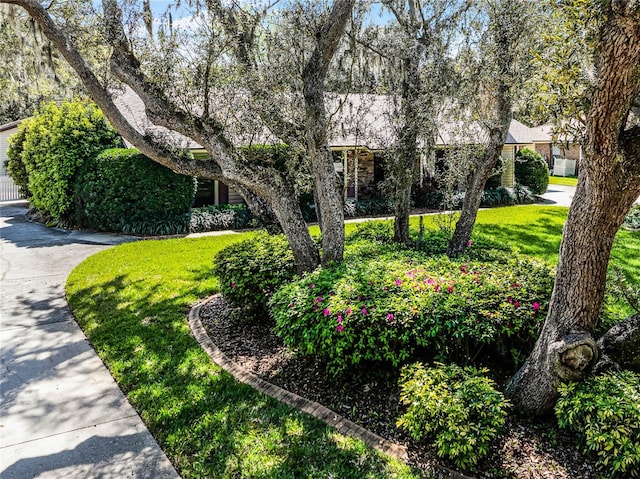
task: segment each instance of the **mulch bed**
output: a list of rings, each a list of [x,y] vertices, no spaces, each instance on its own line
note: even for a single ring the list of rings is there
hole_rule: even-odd
[[[437,457],[435,451],[426,441],[416,442],[394,425],[402,412],[397,385],[397,371],[373,366],[362,367],[335,378],[327,375],[324,364],[315,358],[299,355],[285,347],[282,342],[272,331],[269,321],[246,320],[243,315],[229,306],[220,295],[201,307],[200,318],[211,339],[227,357],[250,372],[267,381],[327,407],[365,428],[389,440],[406,446],[409,452],[410,464],[432,473],[437,463],[456,469]],[[596,477],[593,464],[577,452],[574,439],[556,428],[554,418],[532,421],[511,417],[503,438],[492,445],[492,452],[472,475],[479,478],[584,479]]]

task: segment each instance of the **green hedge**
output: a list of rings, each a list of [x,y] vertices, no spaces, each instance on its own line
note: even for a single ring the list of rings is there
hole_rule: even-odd
[[[300,353],[317,355],[327,361],[329,370],[336,373],[363,361],[382,361],[398,366],[410,359],[420,350],[423,356],[461,362],[491,358],[502,366],[518,366],[530,351],[538,336],[552,288],[553,276],[548,266],[526,258],[518,258],[507,261],[482,262],[465,259],[453,261],[446,257],[428,258],[412,251],[393,251],[370,257],[359,255],[334,267],[319,269],[302,278],[285,285],[274,294],[270,302],[271,312],[276,322],[275,331],[289,347],[296,348]]]
[[[525,148],[517,153],[515,161],[515,178],[516,182],[529,188],[535,194],[542,194],[546,192],[549,181],[549,170],[546,162],[541,155],[529,149]]]
[[[44,104],[33,117],[24,121],[21,126],[25,131],[21,157],[28,175],[28,188],[32,195],[29,201],[33,207],[48,218],[51,223],[65,222],[73,217],[74,199],[74,183],[78,172],[82,165],[106,148],[119,146],[121,141],[102,113],[94,103],[81,100],[63,103],[59,106],[54,103]]]
[[[174,234],[188,231],[189,223],[189,211],[195,195],[195,182],[193,178],[176,174],[167,168],[151,160],[134,149],[110,149],[104,151],[94,158],[86,162],[75,185],[77,222],[82,226],[101,231],[121,231],[134,234]]]

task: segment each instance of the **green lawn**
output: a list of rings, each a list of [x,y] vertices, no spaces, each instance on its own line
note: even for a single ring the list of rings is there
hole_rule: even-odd
[[[218,285],[210,273],[213,255],[223,247],[250,234],[139,242],[122,245],[90,257],[73,271],[67,282],[69,304],[84,331],[183,478],[328,478],[399,478],[420,477],[417,472],[370,449],[358,441],[344,437],[322,423],[277,402],[239,383],[211,362],[190,334],[186,318],[189,308],[201,298],[217,291]],[[561,232],[567,208],[528,206],[486,210],[479,213],[477,232],[507,244],[517,244],[520,251],[553,261],[557,260]],[[615,243],[613,257],[632,281],[640,281],[640,234],[621,231]],[[432,226],[433,217],[425,217],[427,227]],[[412,218],[412,225],[417,227],[418,218]],[[348,231],[356,227],[349,223]]]
[[[576,186],[578,181],[577,177],[560,177],[550,176],[549,179],[549,184],[555,185]]]
[[[73,271],[67,282],[69,304],[84,331],[183,478],[412,478],[421,476],[403,464],[377,453],[359,441],[340,435],[323,423],[278,402],[239,383],[211,362],[190,334],[186,319],[190,306],[202,298],[216,291],[218,286],[210,273],[213,255],[223,247],[248,235],[244,234],[203,238],[139,242],[122,245],[90,257]]]

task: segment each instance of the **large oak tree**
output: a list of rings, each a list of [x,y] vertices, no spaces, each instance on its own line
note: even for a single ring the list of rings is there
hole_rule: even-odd
[[[251,55],[245,48],[254,44],[252,38],[260,24],[260,12],[242,17],[251,21],[248,29],[241,25],[233,32],[228,24],[238,17],[238,5],[223,6],[216,2],[190,2],[196,9],[208,13],[203,18],[210,22],[200,31],[208,41],[188,43],[188,34],[174,31],[171,16],[165,22],[168,27],[153,35],[150,9],[134,10],[130,4],[109,0],[102,1],[102,24],[103,44],[112,51],[108,69],[117,79],[132,89],[144,103],[147,117],[153,124],[184,135],[203,147],[210,154],[211,161],[194,160],[180,153],[171,142],[145,131],[139,132],[113,103],[112,92],[82,55],[62,17],[55,17],[39,2],[32,0],[3,0],[2,3],[22,6],[38,24],[44,34],[77,73],[88,93],[123,137],[149,157],[179,173],[223,181],[237,190],[254,210],[265,209],[272,210],[293,248],[298,272],[309,271],[319,265],[319,252],[308,231],[299,207],[297,193],[289,171],[282,171],[268,164],[247,160],[229,125],[230,107],[221,116],[213,105],[212,97],[223,98],[230,90],[229,83],[246,65],[244,55]],[[279,91],[280,84],[273,86],[270,121],[259,126],[269,128],[271,137],[287,140],[297,132],[306,132],[308,154],[325,199],[333,189],[340,198],[335,172],[326,168],[330,155],[325,137],[326,119],[323,100],[324,78],[353,6],[353,0],[337,0],[330,9],[322,9],[314,32],[303,80],[306,111],[302,130],[289,122],[278,122],[278,102],[286,101],[288,92]],[[325,216],[333,220],[325,237],[326,260],[341,260],[343,237],[341,207],[330,197],[330,209],[341,213]],[[237,121],[236,132],[256,123]],[[142,24],[146,26],[148,38],[139,29]],[[248,95],[248,99],[267,96],[263,94]],[[213,83],[211,79],[221,80],[222,84]],[[245,82],[242,87],[251,87],[251,83]]]
[[[635,0],[588,1],[588,5],[569,5],[573,9],[582,8],[592,24],[580,26],[584,32],[592,31],[589,40],[593,55],[592,82],[582,102],[586,107],[584,149],[577,188],[564,229],[555,283],[546,320],[533,352],[507,387],[507,393],[518,409],[526,413],[540,414],[549,412],[556,400],[558,386],[562,381],[581,380],[597,361],[599,353],[593,333],[598,321],[605,291],[607,268],[614,238],[632,204],[640,194],[640,125],[637,106],[640,93],[640,0]],[[638,335],[626,334],[628,338],[636,337],[636,348]]]

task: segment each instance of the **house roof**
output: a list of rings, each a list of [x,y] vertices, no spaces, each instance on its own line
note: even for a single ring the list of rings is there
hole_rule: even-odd
[[[326,93],[326,105],[329,124],[328,140],[331,147],[364,146],[374,150],[389,148],[394,143],[399,127],[393,118],[394,98],[390,96],[366,94],[345,94]],[[218,94],[215,109],[218,120],[225,124],[234,142],[238,145],[281,142],[254,115],[248,114],[252,111],[246,93],[235,91],[226,91]],[[173,145],[188,149],[198,149],[203,147],[183,135],[155,125],[148,120],[143,102],[129,87],[114,94],[114,103],[132,125],[142,133],[163,137]],[[441,146],[456,143],[482,143],[486,141],[486,134],[477,122],[467,121],[463,127],[461,122],[446,120],[442,114],[438,121],[438,132],[436,144]],[[505,144],[531,144],[535,135],[534,130],[516,120],[512,120]],[[296,114],[296,107],[294,103],[303,100],[288,98],[283,107],[284,114],[294,118]]]

